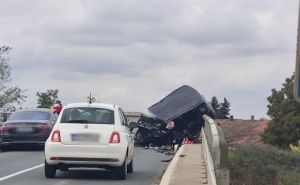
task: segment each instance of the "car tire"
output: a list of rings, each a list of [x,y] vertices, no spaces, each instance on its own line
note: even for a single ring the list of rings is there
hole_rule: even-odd
[[[57,170],[55,165],[49,165],[45,160],[44,170],[46,178],[54,178],[56,174],[56,170]]]
[[[127,156],[126,156],[122,165],[122,166],[116,168],[116,173],[117,179],[121,180],[125,180],[126,179],[127,171],[127,163],[126,165],[127,161]]]
[[[127,172],[129,173],[133,173],[133,157],[130,162],[127,166]]]

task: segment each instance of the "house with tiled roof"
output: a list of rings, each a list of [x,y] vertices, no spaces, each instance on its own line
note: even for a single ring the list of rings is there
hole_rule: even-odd
[[[249,120],[237,119],[217,119],[216,121],[221,127],[225,136],[225,138],[229,146],[249,145],[250,144],[262,144],[260,134],[262,134],[267,127],[269,122],[269,120],[264,119],[258,120],[254,120],[254,118],[253,118]]]

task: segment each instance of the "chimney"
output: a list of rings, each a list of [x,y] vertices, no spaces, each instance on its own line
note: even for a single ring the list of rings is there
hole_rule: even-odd
[[[251,115],[251,121],[254,121],[254,115]]]

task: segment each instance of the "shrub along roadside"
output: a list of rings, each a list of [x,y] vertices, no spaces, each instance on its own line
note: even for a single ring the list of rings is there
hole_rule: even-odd
[[[266,145],[248,145],[250,146],[245,146],[235,149],[229,150],[229,159],[230,181],[230,185],[300,185],[300,155],[292,153],[288,151],[278,149],[274,147]]]

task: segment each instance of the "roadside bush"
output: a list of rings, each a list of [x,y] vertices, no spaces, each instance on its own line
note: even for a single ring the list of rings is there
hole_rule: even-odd
[[[281,150],[271,146],[263,145],[264,146],[248,145],[250,146],[245,146],[235,149],[229,151],[229,159],[230,181],[230,185],[300,185],[300,155],[289,152],[290,151]]]
[[[290,144],[289,146],[292,152],[295,153],[300,154],[300,139],[297,144],[298,145],[294,145]]]

